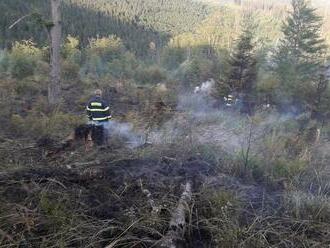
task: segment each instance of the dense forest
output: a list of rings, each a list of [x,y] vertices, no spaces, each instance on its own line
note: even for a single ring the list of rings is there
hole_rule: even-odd
[[[324,0],[48,0],[0,0],[0,127],[0,247],[208,247],[328,247],[330,243],[329,155],[330,151],[330,3]],[[110,103],[111,118],[107,127],[106,144],[101,144],[93,133],[97,128],[87,120],[86,105],[92,96],[100,90],[105,101]],[[54,17],[54,3],[60,4],[58,21]],[[55,27],[61,36],[54,35]],[[58,92],[54,95],[54,82]]]
[[[209,11],[207,6],[189,0],[181,1],[100,1],[77,0],[63,1],[63,19],[64,23],[63,28],[65,34],[78,37],[82,43],[86,45],[91,37],[102,36],[113,34],[124,40],[126,46],[130,49],[140,54],[146,50],[150,42],[154,42],[158,46],[165,45],[169,35],[192,31],[196,25],[204,19]],[[8,9],[0,19],[2,36],[0,44],[3,47],[10,45],[13,40],[31,39],[46,44],[47,36],[45,30],[44,23],[49,22],[47,18],[49,11],[49,4],[45,1],[28,1],[22,4],[22,1],[1,1],[1,9]],[[7,29],[13,22],[21,17],[30,14],[31,16],[22,25],[18,25],[11,30]]]

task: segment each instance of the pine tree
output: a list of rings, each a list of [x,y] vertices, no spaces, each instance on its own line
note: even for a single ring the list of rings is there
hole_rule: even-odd
[[[318,78],[320,66],[323,62],[326,50],[325,41],[321,37],[322,18],[317,15],[314,8],[311,7],[309,2],[305,0],[292,0],[292,10],[282,28],[284,36],[280,43],[278,50],[274,58],[275,66],[275,71],[281,83],[280,88],[280,95],[285,97],[285,99],[289,101],[287,103],[302,107],[306,98],[306,93],[311,92],[312,90],[313,84]]]
[[[252,110],[253,102],[253,98],[252,93],[255,85],[256,77],[256,63],[255,46],[253,42],[253,29],[249,24],[243,31],[239,38],[236,46],[229,62],[231,69],[229,77],[229,85],[232,91],[243,96],[243,112],[249,112]]]

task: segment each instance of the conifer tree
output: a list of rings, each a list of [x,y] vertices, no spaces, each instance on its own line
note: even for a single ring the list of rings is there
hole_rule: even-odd
[[[320,67],[325,57],[326,47],[324,39],[322,39],[321,34],[322,18],[317,15],[315,9],[311,7],[309,2],[305,0],[292,0],[292,10],[289,14],[286,21],[283,25],[282,29],[284,36],[280,42],[280,44],[274,58],[276,75],[278,76],[280,83],[280,88],[281,96],[285,96],[282,100],[286,99],[288,103],[299,107],[303,106],[307,98],[305,94],[313,91],[313,84],[318,78]]]
[[[252,93],[255,85],[256,77],[256,63],[255,46],[253,42],[253,26],[249,25],[245,27],[239,39],[229,62],[231,68],[229,78],[229,84],[232,91],[243,96],[243,112],[251,112],[253,103],[253,98]]]

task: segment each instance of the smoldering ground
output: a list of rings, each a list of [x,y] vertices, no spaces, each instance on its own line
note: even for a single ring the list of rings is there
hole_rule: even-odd
[[[120,141],[125,147],[133,149],[142,146],[147,143],[158,144],[167,144],[179,142],[186,140],[192,141],[196,144],[210,144],[218,146],[234,155],[246,148],[248,141],[252,144],[252,152],[256,153],[262,144],[264,137],[268,134],[270,130],[279,130],[291,122],[295,125],[298,120],[303,118],[304,114],[288,113],[280,113],[268,106],[268,107],[259,110],[252,116],[241,114],[239,107],[235,105],[228,107],[224,104],[220,104],[219,97],[216,97],[215,81],[212,79],[203,82],[198,86],[179,95],[177,105],[173,115],[170,119],[157,128],[149,130],[136,130],[131,123],[112,120],[106,126],[108,139],[116,142]],[[295,132],[295,130],[290,131]]]
[[[108,124],[104,126],[106,130],[105,135],[109,136],[106,138],[112,143],[113,143],[115,139],[117,141],[121,141],[124,145],[125,146],[132,149],[143,145],[146,143],[144,135],[139,133],[135,131],[133,125],[129,123],[121,122],[115,120],[111,120],[107,123]]]
[[[215,83],[212,79],[202,83],[194,89],[179,95],[178,99],[177,110],[173,117],[156,130],[152,130],[149,137],[150,141],[155,144],[160,144],[173,143],[187,141],[196,144],[208,144],[220,147],[231,154],[234,155],[247,148],[248,144],[252,146],[251,152],[257,154],[264,141],[265,137],[271,132],[281,132],[287,131],[293,134],[299,131],[297,127],[299,120],[304,118],[306,114],[286,113],[278,113],[275,109],[268,106],[265,108],[261,108],[252,116],[240,113],[239,107],[234,105],[228,108],[225,104],[220,105],[218,97],[214,97],[215,89]]]

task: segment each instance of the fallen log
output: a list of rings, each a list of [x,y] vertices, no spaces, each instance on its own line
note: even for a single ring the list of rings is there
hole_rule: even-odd
[[[184,188],[184,192],[183,192],[176,208],[172,215],[169,226],[169,230],[161,242],[160,247],[169,248],[174,248],[178,247],[178,243],[183,241],[184,233],[185,235],[186,223],[186,213],[187,213],[189,209],[189,205],[192,197],[192,184],[189,180],[185,185]]]

